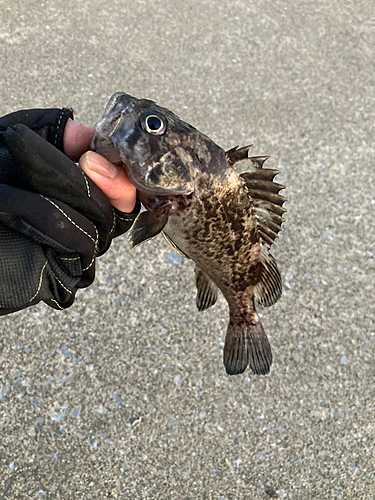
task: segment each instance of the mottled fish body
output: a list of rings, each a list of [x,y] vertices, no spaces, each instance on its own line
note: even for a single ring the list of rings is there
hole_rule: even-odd
[[[92,148],[114,162],[122,162],[131,181],[137,187],[138,196],[147,210],[139,215],[133,226],[131,235],[133,247],[163,232],[168,242],[185,257],[192,259],[196,263],[197,308],[202,311],[215,304],[219,288],[229,304],[230,318],[224,348],[224,364],[228,374],[242,373],[248,365],[257,374],[268,374],[272,361],[271,348],[256,311],[254,300],[265,306],[273,305],[281,295],[281,278],[276,263],[269,250],[281,228],[284,198],[278,193],[284,187],[272,181],[278,171],[262,168],[267,157],[247,157],[250,147],[236,148],[226,152],[207,137],[169,111],[148,100],[138,99],[123,93],[116,93],[110,100],[101,119],[97,123]]]

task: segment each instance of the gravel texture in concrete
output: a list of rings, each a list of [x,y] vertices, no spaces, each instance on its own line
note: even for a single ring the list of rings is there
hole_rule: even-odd
[[[118,238],[98,263],[95,284],[78,294],[74,306],[61,313],[42,305],[0,319],[0,497],[6,499],[206,499],[225,500],[281,498],[308,499],[373,499],[375,495],[375,394],[374,253],[375,207],[374,118],[375,76],[375,13],[373,1],[241,0],[157,0],[57,1],[16,0],[0,2],[0,90],[1,114],[29,107],[74,107],[76,119],[91,126],[103,110],[108,98],[117,90],[152,99],[180,115],[225,148],[254,143],[253,153],[270,155],[267,166],[280,169],[279,182],[285,184],[288,201],[285,228],[274,249],[284,280],[284,295],[274,307],[259,311],[273,348],[274,362],[270,376],[226,376],[222,363],[222,349],[228,318],[227,304],[221,296],[216,306],[201,314],[196,311],[193,264],[180,258],[160,236],[130,253],[127,235]]]

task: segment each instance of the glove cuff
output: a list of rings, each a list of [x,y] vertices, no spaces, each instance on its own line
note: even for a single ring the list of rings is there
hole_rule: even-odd
[[[135,206],[131,213],[125,213],[120,211],[115,208],[114,209],[115,214],[116,218],[116,224],[113,237],[116,237],[128,231],[131,227],[139,213],[141,208],[141,204],[138,198],[137,198]]]

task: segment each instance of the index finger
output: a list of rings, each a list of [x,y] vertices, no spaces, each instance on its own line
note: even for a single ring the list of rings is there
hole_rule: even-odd
[[[95,132],[94,127],[87,127],[82,124],[77,123],[69,118],[66,124],[64,132],[63,141],[64,153],[70,158],[74,161],[78,161],[81,155],[90,149],[90,144]]]

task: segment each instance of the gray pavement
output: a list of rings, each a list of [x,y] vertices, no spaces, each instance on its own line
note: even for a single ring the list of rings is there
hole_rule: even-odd
[[[222,363],[223,340],[228,318],[227,304],[222,297],[214,308],[201,314],[196,311],[192,263],[180,261],[160,236],[130,253],[127,235],[116,239],[109,252],[98,261],[96,282],[88,289],[79,293],[73,307],[61,313],[42,305],[0,319],[0,498],[9,499],[207,499],[224,500],[281,498],[308,499],[373,499],[375,494],[375,429],[374,218],[375,214],[374,111],[375,8],[372,1],[271,0],[174,1],[114,0],[88,2],[18,0],[0,2],[0,98],[2,114],[25,107],[73,106],[78,121],[93,125],[113,92],[122,90],[138,97],[148,97],[176,112],[225,148],[254,142],[254,154],[271,154],[268,166],[282,170],[278,180],[287,186],[288,208],[285,230],[273,250],[283,274],[285,293],[276,305],[260,312],[273,348],[274,362],[270,376],[226,376]]]

